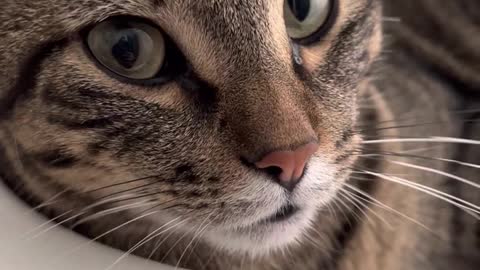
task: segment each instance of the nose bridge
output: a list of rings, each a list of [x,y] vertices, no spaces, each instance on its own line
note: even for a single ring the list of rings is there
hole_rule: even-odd
[[[278,150],[290,150],[317,139],[308,117],[306,105],[302,104],[300,96],[304,89],[298,82],[285,77],[285,75],[278,74],[274,76],[258,76],[245,82],[232,87],[226,97],[227,118],[234,137],[240,146],[241,156],[253,162],[270,152]]]

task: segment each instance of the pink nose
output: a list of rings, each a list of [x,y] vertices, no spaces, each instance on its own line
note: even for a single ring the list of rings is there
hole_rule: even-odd
[[[260,169],[264,169],[277,168],[281,170],[280,174],[277,177],[280,185],[291,191],[299,182],[304,172],[307,162],[318,149],[319,145],[316,143],[308,143],[292,151],[277,151],[269,153],[258,162],[255,163],[255,166]]]

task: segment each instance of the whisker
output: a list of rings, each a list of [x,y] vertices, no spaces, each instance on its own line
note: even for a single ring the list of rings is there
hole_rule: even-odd
[[[206,231],[203,231],[201,235],[197,238],[197,242],[190,248],[191,252],[190,250],[188,257],[185,259],[188,260],[191,258],[192,254],[196,255],[198,258],[198,256],[195,251],[196,251],[198,244],[200,244],[201,237],[203,236]],[[215,218],[209,223],[208,227],[209,226],[214,222]],[[215,248],[212,248],[214,249],[211,252],[212,254],[215,250]],[[209,265],[208,263],[205,265]],[[204,268],[203,266],[202,268]]]
[[[169,191],[165,191],[159,190],[161,191],[153,191],[149,193],[146,193],[137,195],[134,193],[129,195],[132,197],[123,198],[118,200],[115,200],[111,203],[116,203],[116,204],[129,201],[141,199],[168,192]],[[135,194],[137,196],[132,196]]]
[[[378,173],[367,171],[363,171],[364,174],[375,176],[382,179],[386,180],[403,185],[432,196],[442,200],[460,208],[477,219],[480,219],[480,207],[475,205],[474,204],[441,191],[436,190],[427,186],[416,183],[402,178],[390,176],[385,174]]]
[[[370,212],[375,216],[381,221],[388,226],[391,231],[393,228],[391,224],[389,223],[382,217],[372,209],[365,203],[360,200],[356,195],[352,193],[347,190],[341,189],[342,193],[343,192],[354,201],[358,203],[365,209]],[[364,210],[363,213],[367,218],[368,220],[368,215]],[[365,201],[368,203],[372,203],[373,202]],[[371,220],[372,224],[375,224],[372,222]]]
[[[71,189],[67,188],[66,189],[60,192],[53,196],[49,199],[34,207],[26,211],[24,214],[30,214],[43,208],[49,205],[55,204],[54,203],[55,201],[70,190]]]
[[[81,212],[79,213],[57,223],[56,223],[49,227],[39,232],[30,238],[30,240],[32,240],[36,239],[41,236],[56,228],[57,228],[62,225],[79,217],[85,213],[86,212]]]
[[[80,192],[82,194],[88,194],[97,192],[105,189],[117,187],[122,185],[129,184],[157,177],[159,176],[150,176],[148,177],[144,177],[126,181],[105,186],[102,187],[89,190]],[[139,189],[156,184],[156,182],[151,182],[153,183],[150,183],[135,187],[125,190],[112,193],[109,194],[102,197],[98,198],[98,200],[107,198],[125,193]],[[40,209],[50,205],[63,202],[64,199],[58,199],[58,198],[55,200],[50,200],[48,201],[50,202],[41,204],[34,208],[36,210],[40,210]],[[69,190],[67,188],[67,190],[65,192]]]
[[[155,238],[168,231],[185,223],[188,219],[181,221],[178,223],[166,229],[164,229],[164,228],[177,221],[182,217],[178,217],[165,224],[153,231],[141,240],[121,256],[107,268],[104,270],[111,270],[126,257],[128,256],[143,245]]]
[[[79,250],[89,245],[115,231],[132,223],[152,215],[159,213],[161,211],[153,211],[139,216],[135,218],[129,220],[105,232],[99,235],[85,243],[82,244],[74,249],[67,252],[68,253],[62,254],[65,256],[74,253]]]
[[[341,207],[338,203],[339,199],[340,201],[339,197],[336,197],[332,202],[332,207],[336,207],[338,210],[339,208],[339,210],[343,217],[346,222],[348,222],[348,223],[351,227],[352,225],[349,218],[348,217],[344,210],[345,209]]]
[[[141,208],[147,206],[149,206],[156,203],[145,200],[140,202],[124,205],[119,206],[104,210],[100,211],[88,216],[81,219],[75,223],[71,226],[72,229],[78,226],[79,225],[92,220],[97,219],[113,214],[120,212],[137,208]]]
[[[322,243],[318,243],[320,242],[314,240],[309,234],[305,234],[303,235],[305,238],[311,245],[319,250],[323,250],[326,248],[320,244]]]
[[[405,154],[409,154],[418,153],[429,151],[442,149],[446,147],[445,145],[434,145],[436,146],[423,147],[417,148],[419,147],[411,148],[406,147],[408,148],[406,149],[395,153]]]
[[[205,261],[202,266],[202,270],[205,270],[212,261],[217,255],[218,249],[219,248],[215,246],[211,248],[213,249],[212,250],[209,257]],[[246,256],[247,255],[243,255],[242,260],[240,264],[240,270],[244,269],[243,268],[243,261]]]
[[[33,235],[36,231],[40,230],[46,226],[51,224],[72,212],[73,212],[73,210],[69,210],[53,218],[46,221],[38,226],[31,229],[22,235],[21,238],[25,240],[30,239],[35,239],[33,238],[32,237],[32,233]]]
[[[352,211],[352,214],[356,220],[362,220],[362,219],[359,215],[359,214],[354,211]],[[350,208],[344,201],[340,199],[340,198],[339,196],[338,202],[343,205],[346,209],[350,209]],[[341,193],[338,193],[343,197],[345,196]],[[350,220],[348,219],[350,218],[346,217],[347,220]],[[349,225],[353,225],[351,224],[349,223]],[[356,206],[355,203],[354,206]]]
[[[163,262],[169,255],[180,242],[192,231],[188,231],[184,233],[172,246],[164,255],[160,261],[161,262]]]
[[[180,267],[181,262],[187,251],[196,239],[196,238],[201,236],[206,229],[207,229],[210,224],[212,224],[215,219],[211,220],[210,222],[207,222],[209,219],[212,216],[213,212],[207,216],[203,222],[199,225],[199,229],[194,233],[194,235],[191,240],[187,245],[186,247],[179,258],[175,267],[175,269],[178,269],[179,265]],[[207,223],[204,225],[205,221]]]
[[[51,230],[77,218],[88,212],[88,210],[104,205],[109,203],[114,204],[140,199],[163,193],[162,191],[157,191],[145,194],[136,196],[133,194],[127,194],[119,196],[112,198],[105,198],[101,199],[94,203],[88,206],[81,208],[75,208],[67,211],[49,220],[37,227],[26,233],[24,237],[28,238],[28,236],[39,230],[44,227],[62,218],[75,211],[78,211],[78,213],[66,219],[56,223],[50,227],[34,235],[32,239],[38,238],[42,234],[46,233]],[[173,201],[172,200],[159,204],[151,208],[154,208],[166,203]],[[73,227],[74,227],[83,222],[76,222]],[[152,209],[148,209],[146,212]]]
[[[331,216],[333,217],[335,221],[339,221],[339,219],[336,212],[335,211],[335,210],[331,204],[327,204],[326,207],[327,208],[330,215]]]
[[[32,240],[37,238],[43,234],[44,234],[62,225],[79,217],[84,214],[89,210],[95,207],[114,201],[115,198],[110,198],[110,199],[97,202],[83,208],[76,214],[49,227],[37,233],[33,236],[28,238]],[[69,210],[42,224],[36,228],[33,229],[30,234],[50,224],[74,211],[75,210]]]
[[[449,124],[451,122],[445,121],[439,121],[437,122],[429,122],[417,123],[401,125],[392,126],[371,128],[365,129],[359,129],[355,131],[357,132],[361,132],[378,131],[382,131],[396,129],[402,129],[418,127],[432,126],[435,125]],[[466,124],[471,123],[480,123],[480,120],[462,120],[464,121],[459,120],[458,122],[461,122]]]
[[[480,165],[474,164],[456,160],[441,158],[435,158],[435,160],[442,161],[450,163],[453,163],[459,165],[473,168],[480,169]]]
[[[376,157],[391,156],[402,157],[413,158],[431,160],[440,161],[444,162],[451,163],[467,167],[478,169],[480,169],[480,165],[466,162],[452,159],[422,156],[417,155],[403,154],[404,153],[409,153],[406,151],[402,151],[400,152],[383,152],[368,154],[358,155],[361,157]]]
[[[356,201],[366,208],[367,210],[373,214],[382,222],[387,226],[389,230],[393,230],[393,227],[391,223],[390,223],[384,218],[379,214],[372,209],[372,208],[368,206],[368,204],[372,204],[376,206],[380,207],[379,205],[371,201],[364,199],[362,201],[362,197],[350,192],[346,191],[347,192],[348,192],[352,199]]]
[[[173,230],[162,239],[160,239],[155,243],[154,248],[151,252],[148,257],[148,260],[150,260],[157,251],[165,241],[167,241],[170,236],[176,232]]]
[[[398,23],[402,21],[401,18],[397,17],[388,17],[384,16],[383,18],[382,16],[382,21],[387,22],[393,22]]]
[[[480,145],[480,141],[476,140],[458,138],[446,137],[428,137],[426,138],[407,138],[393,139],[371,140],[364,141],[363,144],[370,144],[393,143],[416,143],[421,142],[442,143],[452,143],[461,144],[476,145]]]
[[[162,239],[159,239],[155,244],[153,249],[147,258],[149,261],[157,251],[165,241],[167,241],[170,236],[176,232],[173,230]],[[189,212],[190,213],[194,211],[193,210]],[[188,213],[186,214],[187,216],[188,214]]]
[[[379,121],[375,121],[369,124],[366,124],[356,125],[357,129],[359,127],[368,127],[373,125],[377,126],[392,123],[398,123],[410,121],[419,121],[418,117],[411,117],[407,118],[400,118],[385,120]],[[469,110],[457,110],[449,111],[450,114],[455,116],[473,114],[480,112],[480,109],[473,109]],[[467,116],[462,119],[458,119],[458,121],[462,121],[467,120],[467,121],[472,120],[477,120],[479,119],[472,118]],[[428,121],[430,120],[425,120]]]
[[[323,245],[324,246],[320,246],[320,250],[324,251],[337,252],[342,252],[338,246],[334,245],[330,245],[329,237],[323,234],[317,230],[312,230],[308,233],[314,234],[315,235],[310,235],[310,237],[314,237],[314,239],[318,239],[320,242],[318,243]]]
[[[350,176],[349,178],[353,180],[364,181],[373,181],[374,179],[368,177],[364,177]]]
[[[365,197],[366,198],[362,198],[361,196],[353,194],[352,192],[352,195],[356,196],[360,199],[364,200],[371,203],[374,203],[378,206],[385,210],[389,211],[402,217],[416,224],[430,232],[434,233],[429,227],[409,216],[389,206],[375,198],[369,194],[349,184],[345,183],[344,185],[348,188],[361,195]]]
[[[101,197],[98,199],[104,199],[112,197],[118,195],[126,193],[140,189],[154,185],[159,183],[153,182],[151,183],[149,183],[135,187],[129,188],[125,190],[115,192]]]
[[[153,178],[159,177],[158,175],[154,175],[152,176],[148,176],[135,179],[131,180],[124,181],[122,182],[109,185],[98,188],[93,189],[85,191],[83,192],[86,193],[92,193],[97,192],[101,190],[110,188],[117,187],[123,185],[134,183],[140,181],[147,180]]]
[[[480,165],[460,161],[456,160],[443,158],[433,157],[424,156],[408,154],[403,154],[406,153],[410,153],[406,151],[396,152],[390,152],[384,151],[386,152],[378,152],[374,153],[362,154],[356,155],[359,157],[372,158],[379,157],[377,158],[388,157],[402,157],[420,159],[438,161],[460,165],[462,166],[480,169]]]
[[[448,173],[435,169],[423,166],[397,161],[386,160],[389,162],[403,166],[425,171],[444,176],[457,180],[471,186],[476,188],[480,188],[480,184],[476,184],[476,183],[472,181],[452,174]]]
[[[414,164],[407,163],[399,161],[394,161],[385,157],[392,156],[403,157],[408,157],[446,162],[451,162],[465,166],[477,168],[480,168],[480,166],[475,164],[460,162],[460,161],[438,158],[426,157],[411,155],[405,155],[392,153],[392,154],[383,155],[381,154],[375,154],[359,155],[359,157],[368,158],[372,158],[376,156],[384,157],[382,160],[395,164],[424,171],[429,172],[447,177],[453,179],[457,180],[475,188],[480,188],[480,184],[478,184],[470,180],[448,173],[435,169],[427,167]]]
[[[374,223],[368,214],[362,208],[362,207],[358,205],[356,201],[353,200],[347,195],[345,190],[341,189],[339,194],[352,204],[354,207],[358,209],[361,213],[367,220],[369,224],[373,225]],[[358,220],[362,220],[361,216],[355,213],[355,211],[352,211],[352,214],[356,215],[358,218]]]

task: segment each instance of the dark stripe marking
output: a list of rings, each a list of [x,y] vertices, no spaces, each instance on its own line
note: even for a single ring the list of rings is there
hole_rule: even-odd
[[[348,152],[341,154],[340,155],[336,157],[335,162],[335,164],[340,164],[349,159],[352,155],[352,154],[349,150]]]
[[[2,181],[24,201],[32,207],[36,207],[43,203],[43,199],[35,194],[30,185],[26,185],[24,179],[22,179],[22,175],[16,171],[16,168],[7,157],[7,152],[1,143],[0,146],[0,181]],[[34,175],[37,181],[48,186],[51,192],[55,193],[65,192],[62,198],[79,198],[77,193],[75,194],[65,186],[44,175],[32,162],[32,161],[26,154],[20,146],[18,146],[18,157],[22,164],[22,172],[27,175]],[[49,207],[37,209],[51,219],[57,216],[59,214]]]
[[[108,146],[108,141],[104,140],[106,141],[102,141],[89,144],[87,147],[88,154],[92,156],[95,156],[99,154],[104,151],[108,150],[107,144]]]
[[[353,130],[354,129],[349,128],[349,129],[343,131],[341,139],[339,139],[336,143],[336,148],[338,149],[343,147],[349,142],[350,142],[355,134]]]
[[[43,100],[48,104],[54,104],[63,107],[75,110],[84,110],[90,107],[91,104],[95,104],[95,101],[108,100],[116,99],[117,100],[128,100],[132,98],[115,93],[107,93],[108,89],[105,89],[105,91],[96,90],[92,90],[84,87],[71,89],[71,92],[64,94],[58,94],[51,90],[55,87],[48,85],[42,95]]]
[[[60,168],[68,168],[76,165],[80,160],[60,147],[57,149],[51,150],[45,152],[33,154],[32,156],[39,161],[44,165],[49,167]]]
[[[220,179],[216,177],[210,177],[209,179],[208,177],[208,182],[216,183],[220,182]]]
[[[189,193],[189,197],[195,197],[197,198],[202,197],[202,193],[199,191],[192,191]]]
[[[55,94],[52,90],[53,86],[47,84],[46,88],[41,95],[41,96],[43,100],[46,104],[54,104],[63,107],[69,108],[75,110],[80,110],[84,107],[75,102],[69,97],[59,96]]]
[[[185,164],[180,166],[175,169],[175,174],[177,179],[173,182],[181,182],[194,183],[198,181],[199,180],[197,176],[194,174],[193,170],[193,166],[189,164]]]
[[[185,74],[175,79],[176,82],[189,96],[193,98],[195,104],[202,112],[209,113],[216,113],[218,109],[217,108],[218,98],[217,94],[219,90],[208,82],[204,80],[194,72],[191,67]]]
[[[120,118],[119,116],[105,117],[98,118],[94,119],[90,119],[82,121],[77,120],[69,119],[53,116],[47,116],[47,120],[50,124],[54,124],[63,126],[69,129],[75,130],[84,129],[104,129],[113,125]]]
[[[212,197],[218,197],[218,196],[220,193],[220,189],[209,189],[209,192]]]
[[[20,66],[18,79],[13,87],[7,91],[6,95],[0,99],[0,119],[4,119],[9,117],[11,111],[20,98],[24,98],[28,97],[29,91],[36,87],[36,78],[41,70],[41,66],[45,59],[49,57],[56,49],[66,47],[68,39],[64,39],[56,41],[52,41],[39,45],[29,57],[27,57],[25,62]]]
[[[344,57],[340,57],[339,55],[351,52],[352,47],[354,47],[361,42],[363,42],[367,37],[371,36],[374,28],[374,23],[369,21],[372,11],[372,5],[373,1],[369,1],[359,12],[358,10],[358,15],[348,20],[342,28],[340,32],[335,38],[335,42],[332,46],[327,55],[325,62],[328,63],[329,69],[335,70],[339,63]]]

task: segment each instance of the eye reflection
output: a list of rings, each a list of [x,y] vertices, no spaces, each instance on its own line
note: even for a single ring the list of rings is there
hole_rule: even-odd
[[[288,34],[293,39],[304,39],[313,35],[321,29],[327,22],[329,17],[332,12],[333,0],[285,0],[284,5],[284,16]]]
[[[96,59],[104,66],[113,72],[124,77],[132,79],[149,79],[157,75],[164,63],[166,51],[165,46],[165,42],[162,32],[146,23],[131,21],[127,21],[116,19],[110,19],[99,24],[92,29],[88,35],[87,40],[89,48]]]

